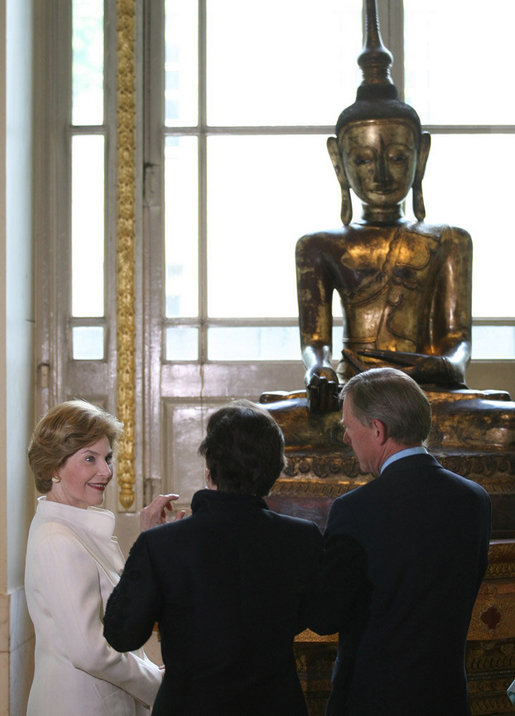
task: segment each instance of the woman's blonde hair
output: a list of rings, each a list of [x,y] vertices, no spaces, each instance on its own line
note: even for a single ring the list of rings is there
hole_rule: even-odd
[[[82,448],[93,444],[103,437],[107,438],[113,451],[115,451],[124,425],[115,417],[102,409],[84,400],[71,400],[56,405],[39,421],[34,430],[28,450],[28,459],[34,475],[37,490],[44,494],[50,491],[52,484],[52,477],[70,456]]]

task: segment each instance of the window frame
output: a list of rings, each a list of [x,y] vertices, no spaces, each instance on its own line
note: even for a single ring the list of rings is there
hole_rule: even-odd
[[[212,126],[207,123],[206,84],[206,45],[207,41],[206,10],[206,0],[198,0],[199,83],[198,90],[198,125],[162,127],[164,137],[179,136],[193,136],[198,138],[199,260],[199,288],[198,293],[199,315],[193,318],[168,318],[163,315],[163,336],[167,327],[190,326],[199,331],[199,353],[196,362],[202,364],[209,363],[207,339],[209,327],[248,327],[277,326],[296,327],[297,316],[250,318],[215,318],[209,316],[207,305],[207,286],[209,278],[207,255],[207,144],[209,136],[220,135],[243,135],[258,136],[316,134],[324,137],[334,134],[334,125],[306,126]],[[404,10],[402,0],[377,0],[383,41],[393,54],[392,77],[402,99],[404,95]],[[515,126],[495,125],[424,125],[424,129],[433,135],[451,135],[507,132],[515,133]],[[492,317],[473,318],[473,327],[506,326],[515,326],[515,318]],[[151,77],[145,76],[151,80],[157,76],[159,68],[155,66]],[[164,24],[164,12],[161,7],[161,19]],[[172,363],[191,362],[170,360]],[[497,359],[502,360],[515,360],[515,356],[511,359]],[[163,356],[165,350],[163,337]]]

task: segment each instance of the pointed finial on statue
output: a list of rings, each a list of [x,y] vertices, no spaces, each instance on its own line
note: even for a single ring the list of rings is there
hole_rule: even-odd
[[[358,58],[358,64],[362,70],[363,74],[363,81],[362,85],[370,85],[385,84],[394,86],[390,73],[390,69],[393,62],[393,56],[390,52],[383,44],[380,31],[376,0],[365,0],[365,44]]]
[[[355,103],[343,110],[338,119],[336,126],[337,137],[343,127],[350,122],[362,119],[375,119],[397,117],[402,117],[414,123],[417,133],[421,133],[420,119],[414,109],[399,100],[397,89],[390,75],[390,69],[393,63],[393,57],[391,53],[383,44],[380,31],[376,0],[364,0],[366,26],[365,43],[358,58],[358,63],[362,70],[363,80],[357,90]]]
[[[339,152],[337,141],[346,127],[353,122],[388,119],[398,119],[409,122],[414,130],[419,156],[417,167],[417,172],[413,186],[413,204],[415,217],[421,222],[425,216],[425,211],[421,185],[430,142],[428,132],[422,132],[421,120],[413,108],[399,99],[397,90],[390,74],[390,69],[393,63],[393,55],[383,44],[380,31],[376,0],[364,0],[365,19],[366,23],[365,43],[357,60],[363,74],[363,80],[357,90],[355,102],[343,110],[336,123],[336,138],[328,138],[329,151],[336,169]],[[352,216],[352,209],[348,187],[340,180],[342,187],[342,220],[344,224],[350,223]]]

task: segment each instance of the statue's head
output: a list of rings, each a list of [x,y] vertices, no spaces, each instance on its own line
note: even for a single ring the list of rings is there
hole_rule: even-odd
[[[430,147],[430,134],[422,131],[420,119],[412,107],[399,100],[397,90],[391,79],[389,69],[393,59],[391,53],[383,46],[379,30],[375,0],[367,0],[366,12],[367,26],[367,41],[358,59],[364,78],[357,92],[356,102],[341,112],[336,125],[336,137],[330,137],[327,143],[330,156],[342,189],[342,220],[345,225],[351,222],[352,214],[349,186],[366,206],[370,208],[378,215],[388,217],[397,211],[412,187],[414,213],[418,220],[423,220],[425,213],[421,184]]]

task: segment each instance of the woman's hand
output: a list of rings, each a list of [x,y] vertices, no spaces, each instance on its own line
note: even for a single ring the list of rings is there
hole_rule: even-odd
[[[155,526],[166,523],[167,519],[167,512],[173,512],[172,502],[179,499],[179,495],[172,493],[164,495],[159,495],[147,506],[140,511],[140,524],[141,532]],[[175,516],[174,521],[181,519],[185,516],[185,510],[179,510]]]

